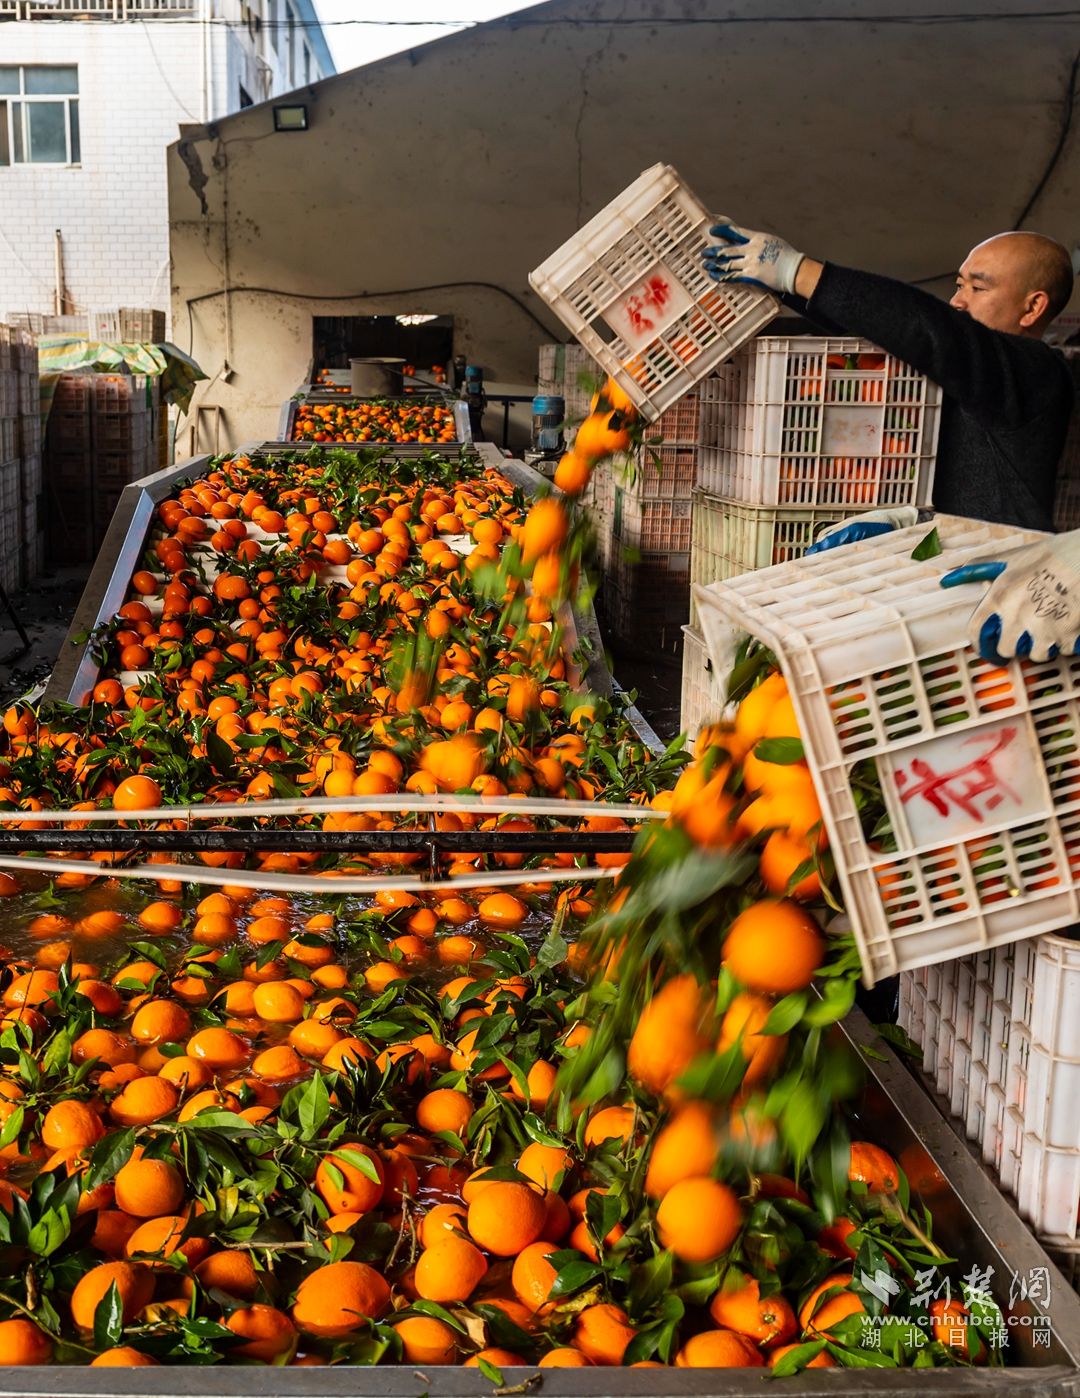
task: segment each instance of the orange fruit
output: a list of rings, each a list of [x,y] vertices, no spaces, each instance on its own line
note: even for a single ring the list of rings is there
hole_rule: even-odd
[[[154,1076],[147,1076],[130,1081],[113,1100],[109,1108],[110,1118],[122,1126],[136,1126],[149,1124],[171,1115],[176,1109],[180,1100],[180,1093],[175,1084],[165,1078]]]
[[[535,501],[529,511],[520,533],[519,540],[523,562],[528,563],[548,552],[560,548],[567,536],[569,529],[569,521],[563,506],[555,496],[546,496]]]
[[[415,1315],[394,1323],[393,1327],[402,1343],[404,1363],[419,1365],[447,1365],[455,1362],[457,1354],[457,1336],[450,1327],[438,1319],[422,1315]]]
[[[54,1150],[76,1151],[95,1144],[104,1134],[104,1127],[99,1116],[88,1104],[72,1099],[68,1099],[54,1104],[47,1112],[42,1122],[41,1137],[44,1144]]]
[[[340,1146],[323,1158],[316,1170],[315,1187],[332,1213],[351,1212],[365,1213],[375,1208],[382,1200],[385,1188],[386,1171],[383,1161],[371,1148],[361,1143],[348,1143]]]
[[[192,1019],[187,1009],[173,1001],[164,999],[148,1000],[138,1008],[129,1026],[129,1031],[132,1037],[144,1043],[177,1042],[189,1033]]]
[[[598,1146],[609,1140],[628,1141],[634,1128],[635,1114],[632,1108],[616,1106],[609,1106],[593,1113],[589,1118],[585,1128],[584,1141],[587,1146]]]
[[[233,1070],[243,1065],[250,1055],[246,1042],[237,1034],[228,1029],[216,1027],[210,1027],[198,1031],[187,1041],[186,1048],[187,1054],[206,1063],[210,1068]]]
[[[195,1267],[195,1276],[204,1288],[215,1288],[240,1299],[253,1300],[258,1291],[259,1275],[249,1253],[238,1249],[229,1248],[212,1254]]]
[[[544,1354],[538,1362],[538,1367],[590,1367],[593,1362],[573,1346],[556,1347]]]
[[[162,794],[160,786],[152,779],[143,775],[132,775],[120,782],[113,794],[113,805],[115,809],[127,811],[158,808],[162,803]]]
[[[176,1214],[186,1194],[184,1178],[176,1166],[164,1160],[139,1158],[129,1160],[117,1173],[115,1179],[115,1201],[116,1207],[136,1217],[153,1218],[166,1214]]]
[[[786,1343],[797,1334],[796,1317],[790,1305],[778,1291],[762,1299],[757,1279],[743,1273],[741,1278],[729,1279],[714,1296],[710,1306],[710,1314],[718,1326],[744,1335],[759,1345],[770,1346],[775,1343]]]
[[[256,1304],[232,1312],[225,1323],[229,1330],[244,1339],[245,1343],[233,1347],[229,1353],[270,1363],[294,1348],[297,1340],[297,1329],[287,1315],[271,1306]]]
[[[475,1110],[467,1093],[452,1089],[436,1089],[423,1096],[417,1105],[416,1120],[420,1127],[432,1133],[448,1131],[462,1137]]]
[[[762,1367],[765,1359],[746,1336],[724,1329],[703,1331],[688,1339],[677,1353],[674,1362],[677,1367],[723,1368]]]
[[[115,1346],[99,1353],[91,1362],[90,1367],[139,1367],[158,1366],[160,1361],[130,1346]]]
[[[772,1001],[748,991],[736,994],[723,1017],[717,1047],[722,1054],[737,1043],[747,1063],[743,1084],[747,1086],[764,1078],[780,1065],[787,1045],[787,1036],[766,1034],[762,1032],[772,1010]]]
[[[662,1245],[671,1249],[681,1260],[691,1262],[710,1262],[726,1252],[738,1235],[742,1224],[742,1210],[736,1195],[727,1185],[707,1177],[691,1177],[675,1184],[663,1198],[657,1211],[657,1228]]]
[[[719,1148],[715,1116],[707,1103],[692,1101],[677,1109],[657,1135],[652,1148],[645,1180],[645,1191],[651,1198],[660,1199],[677,1183],[690,1177],[710,1175],[718,1157]]]
[[[877,1146],[865,1141],[852,1141],[850,1149],[849,1180],[866,1184],[869,1194],[895,1193],[898,1186],[900,1170],[896,1160],[887,1152]]]
[[[626,1349],[637,1333],[636,1329],[630,1324],[626,1312],[618,1306],[610,1304],[596,1304],[584,1308],[578,1314],[573,1337],[574,1345],[595,1365],[621,1365]]]
[[[381,1319],[390,1306],[390,1287],[380,1273],[365,1263],[345,1262],[327,1264],[307,1276],[298,1289],[292,1315],[297,1326],[306,1333],[329,1338],[338,1338],[366,1325],[368,1321]]]
[[[513,1257],[541,1237],[547,1216],[545,1197],[533,1187],[510,1181],[493,1181],[473,1198],[468,1207],[467,1225],[469,1234],[478,1246],[496,1256]]]
[[[466,1212],[460,1203],[439,1203],[430,1208],[419,1222],[418,1237],[422,1248],[429,1248],[447,1232],[464,1235],[466,1227]]]
[[[711,1047],[710,1035],[705,1031],[709,1015],[708,1000],[702,988],[691,974],[685,973],[672,978],[656,991],[641,1013],[627,1051],[627,1069],[634,1079],[652,1092],[662,1093],[683,1073],[697,1055]]]
[[[799,1322],[807,1339],[828,1335],[829,1329],[850,1315],[862,1313],[865,1308],[857,1294],[850,1289],[853,1272],[832,1274],[813,1289],[799,1311]],[[825,1294],[835,1288],[842,1288],[834,1295],[825,1299]]]
[[[129,1324],[143,1307],[149,1303],[154,1291],[154,1277],[149,1268],[140,1263],[117,1261],[97,1265],[84,1274],[76,1284],[71,1294],[70,1305],[73,1322],[80,1329],[92,1332],[96,1308],[114,1284],[117,1288],[121,1301],[124,1324]]]
[[[422,1252],[416,1266],[415,1283],[418,1294],[425,1299],[442,1303],[467,1301],[487,1272],[487,1263],[482,1254],[471,1242],[448,1233]]]
[[[518,1171],[543,1189],[559,1190],[565,1176],[573,1169],[573,1158],[570,1152],[561,1147],[532,1142],[522,1153],[517,1162]]]
[[[518,1300],[532,1312],[538,1312],[548,1309],[548,1297],[558,1274],[549,1259],[559,1249],[550,1243],[542,1241],[526,1246],[515,1259],[511,1274],[511,1284]]]
[[[0,1322],[0,1366],[20,1366],[49,1364],[52,1357],[52,1342],[48,1335],[29,1319],[16,1318]]]
[[[753,904],[736,917],[728,930],[723,947],[723,966],[747,989],[782,995],[808,987],[825,956],[826,944],[817,923],[793,901],[786,899],[765,899]]]

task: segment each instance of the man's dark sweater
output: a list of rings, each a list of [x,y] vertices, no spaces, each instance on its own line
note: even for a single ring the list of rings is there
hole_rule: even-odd
[[[784,296],[785,301],[829,334],[859,335],[902,359],[942,387],[943,399],[933,503],[941,512],[1034,529],[1051,530],[1057,470],[1074,401],[1074,387],[1064,357],[1038,339],[991,330],[924,291],[881,276],[826,264],[811,300]]]

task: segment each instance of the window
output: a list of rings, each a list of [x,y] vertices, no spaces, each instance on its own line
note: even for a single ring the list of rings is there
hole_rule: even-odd
[[[287,6],[287,33],[288,55],[288,79],[290,87],[296,86],[296,49],[297,45],[296,32],[296,18],[291,6]]]
[[[303,51],[304,84],[309,85],[311,81],[311,53],[305,44]]]
[[[24,66],[2,65],[0,69],[0,166],[29,163],[78,165],[81,158],[78,112],[78,76],[76,66]]]
[[[242,84],[239,84],[239,108],[243,109],[253,105],[253,99]]]

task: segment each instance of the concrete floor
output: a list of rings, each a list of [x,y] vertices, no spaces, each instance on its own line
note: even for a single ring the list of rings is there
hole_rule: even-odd
[[[30,585],[10,598],[11,606],[26,632],[30,643],[29,651],[22,653],[22,644],[8,610],[0,608],[0,705],[7,706],[47,678],[59,654],[77,604],[85,586],[89,569],[60,569],[39,577]]]

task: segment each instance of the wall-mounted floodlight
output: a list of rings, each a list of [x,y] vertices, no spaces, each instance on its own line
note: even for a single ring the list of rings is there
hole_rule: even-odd
[[[308,130],[308,110],[306,105],[302,104],[289,104],[273,106],[274,127],[275,131],[283,132],[304,131]]]

